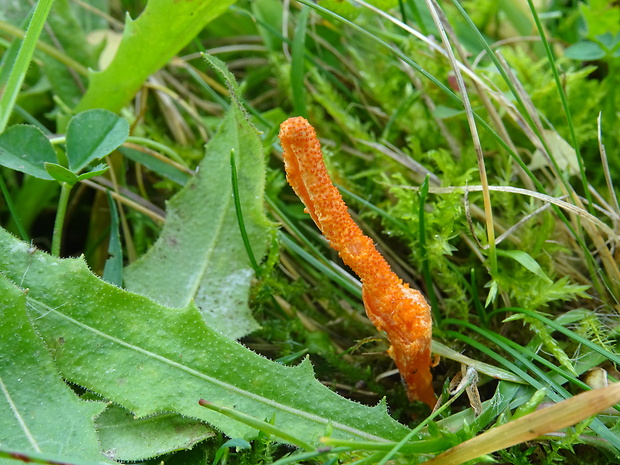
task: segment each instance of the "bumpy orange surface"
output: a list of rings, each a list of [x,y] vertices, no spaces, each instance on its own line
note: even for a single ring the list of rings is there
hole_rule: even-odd
[[[369,237],[365,236],[351,217],[340,193],[332,183],[324,163],[321,148],[313,127],[303,117],[294,117],[282,123],[279,135],[282,147],[288,182],[305,205],[308,213],[342,259],[361,278],[363,300],[368,317],[378,329],[386,332],[391,344],[388,353],[394,360],[407,385],[409,398],[421,400],[433,408],[436,399],[432,386],[430,345],[432,333],[432,322],[429,305],[419,291],[412,289],[393,272],[384,258],[377,250]]]

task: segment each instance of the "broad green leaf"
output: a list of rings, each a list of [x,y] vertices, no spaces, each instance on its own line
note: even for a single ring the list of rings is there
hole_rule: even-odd
[[[102,447],[106,455],[112,459],[126,461],[135,461],[144,460],[162,455],[177,450],[190,449],[196,444],[215,435],[212,429],[203,423],[171,413],[166,413],[142,419],[136,419],[126,410],[111,404],[96,420],[97,428]]]
[[[93,419],[106,406],[102,403],[81,401],[61,379],[45,346],[32,327],[26,311],[27,293],[13,284],[4,275],[0,273],[0,444],[4,449],[60,454],[68,460],[72,457],[84,460],[105,461],[97,439]],[[15,463],[0,458],[0,464]]]
[[[565,57],[577,60],[597,60],[605,57],[606,53],[599,45],[593,42],[589,41],[582,41],[569,46],[564,52]]]
[[[117,112],[129,103],[145,80],[163,66],[201,31],[205,25],[220,15],[232,4],[235,0],[203,0],[198,2],[192,1],[164,0],[150,0],[136,21],[127,16],[122,40],[114,58],[105,70],[91,73],[89,87],[77,109],[79,111],[95,108],[103,108]]]
[[[66,183],[72,186],[76,184],[78,180],[77,176],[73,172],[59,164],[55,163],[47,163],[47,161],[44,165],[47,172],[53,179],[60,183]]]
[[[308,360],[295,367],[287,367],[263,358],[205,325],[195,306],[178,309],[165,307],[145,297],[125,291],[105,282],[91,273],[82,259],[58,259],[40,251],[29,253],[30,246],[0,229],[0,271],[29,290],[26,296],[33,323],[51,351],[64,378],[97,393],[126,408],[141,418],[161,412],[175,412],[187,417],[204,420],[230,437],[253,438],[256,430],[197,404],[201,398],[263,420],[273,421],[274,425],[307,442],[317,443],[319,437],[330,431],[332,437],[368,440],[401,440],[410,430],[389,417],[384,401],[372,408],[344,399],[317,381]]]
[[[50,180],[54,179],[45,171],[44,162],[57,163],[57,158],[55,152],[51,144],[41,130],[33,126],[27,125],[17,125],[9,128],[0,135],[0,165],[10,168],[41,179]]]
[[[543,279],[549,283],[553,281],[549,278],[548,278],[538,263],[526,252],[518,250],[502,250],[498,249],[497,252],[498,255],[510,258],[516,261],[531,272]]]
[[[609,32],[596,36],[596,39],[600,42],[602,46],[608,53],[612,54],[616,57],[620,56],[620,31],[615,34]]]
[[[129,122],[109,111],[101,109],[95,109],[82,112],[73,117],[68,124],[66,139],[67,153],[69,164],[69,169],[76,174],[93,161],[104,157],[124,143],[129,134]]]
[[[254,256],[259,260],[266,253],[271,226],[264,214],[263,199],[265,169],[261,145],[257,132],[252,128],[236,105],[232,105],[217,133],[206,147],[206,154],[196,174],[180,192],[168,202],[166,223],[159,239],[145,256],[125,270],[126,289],[143,294],[167,306],[184,307],[193,299],[210,326],[231,339],[237,339],[258,328],[247,304],[250,283],[254,273],[240,233],[234,203],[231,177],[230,152],[234,149],[239,182],[239,193],[245,224]]]

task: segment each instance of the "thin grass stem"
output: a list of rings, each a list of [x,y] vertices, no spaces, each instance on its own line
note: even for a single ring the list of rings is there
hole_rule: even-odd
[[[337,272],[333,270],[330,266],[322,263],[298,245],[287,235],[280,232],[279,237],[284,246],[290,250],[295,254],[301,257],[304,261],[308,263],[318,271],[326,276],[353,295],[359,299],[361,299],[361,285],[356,280],[357,285],[349,279],[347,279]]]
[[[454,395],[446,402],[436,409],[409,433],[400,441],[394,445],[392,449],[387,453],[377,465],[384,465],[396,455],[409,441],[432,421],[448,409],[449,406],[458,399],[465,389],[462,389]]]
[[[536,389],[549,388],[547,396],[554,402],[559,402],[572,396],[569,392],[549,378],[526,358],[522,357],[520,353],[511,349],[503,344],[496,338],[494,333],[481,329],[460,320],[450,320],[450,323],[466,326],[484,336],[498,345],[508,352],[538,375],[542,374],[545,383],[533,377],[514,363],[501,356],[484,345],[465,335],[454,331],[447,331],[447,337],[453,337],[459,339],[491,357],[501,363],[508,369],[518,375]],[[596,418],[592,420],[591,427],[598,435],[608,441],[610,445],[620,452],[620,439],[604,425],[600,419]]]
[[[613,182],[609,168],[609,164],[605,147],[603,143],[602,130],[602,112],[600,112],[597,119],[597,135],[600,155],[607,188],[609,192],[609,197],[615,213],[616,215],[620,215],[620,207],[614,187]]]
[[[465,108],[462,100],[444,84],[398,49],[365,29],[319,5],[315,5],[308,0],[297,0],[298,2],[308,6],[347,25],[353,29],[375,41],[379,45],[387,49],[400,59],[434,84],[461,108]],[[591,255],[583,237],[576,232],[569,220],[557,207],[553,207],[554,211],[565,225],[580,246],[594,280],[594,285],[601,294],[605,294],[605,289],[612,289],[608,282],[606,288],[602,285],[601,281],[606,282],[606,278],[598,273],[595,261]],[[472,113],[476,121],[511,157],[531,180],[539,192],[544,193],[547,191],[542,184],[534,175],[521,158],[495,130],[475,112]],[[395,18],[361,0],[355,0],[360,4],[385,17],[390,21],[424,41],[434,50],[445,56],[446,52],[435,44],[426,40],[421,34]],[[471,71],[463,65],[459,64],[463,72],[471,73]],[[474,73],[467,75],[473,79],[478,79]]]
[[[200,399],[198,403],[201,406],[213,411],[220,413],[233,419],[239,421],[260,431],[266,434],[272,435],[297,446],[307,451],[312,451],[316,449],[313,446],[301,440],[297,437],[288,433],[265,421],[256,418],[234,409],[215,404],[204,399]]]
[[[592,207],[593,204],[587,181],[583,159],[580,151],[570,109],[568,103],[560,77],[557,68],[553,52],[547,38],[538,14],[532,0],[527,0],[530,10],[532,14],[540,37],[548,59],[558,92],[567,122],[572,142],[579,168],[582,183],[588,203],[588,208],[591,214],[594,214]]]
[[[124,145],[134,149],[129,144],[149,147],[155,149],[159,152],[167,154],[169,156],[169,160],[162,158],[162,161],[170,161],[171,160],[175,162],[177,168],[189,174],[193,174],[193,172],[187,168],[187,163],[175,150],[168,146],[147,138],[135,136],[130,136],[126,138]]]
[[[443,44],[456,78],[457,84],[462,97],[462,101],[476,154],[480,179],[482,187],[482,192],[485,215],[486,228],[488,245],[488,255],[490,266],[490,273],[494,280],[498,273],[497,262],[497,255],[495,249],[495,235],[492,206],[488,186],[488,182],[484,158],[477,127],[467,89],[461,72],[440,16],[440,11],[437,4],[432,0],[426,0],[427,6],[438,30]]]
[[[425,206],[429,185],[429,176],[427,175],[422,184],[420,190],[420,200],[418,212],[419,224],[418,241],[422,263],[422,271],[427,289],[427,293],[431,301],[431,305],[433,317],[436,324],[441,325],[442,316],[439,307],[439,303],[434,289],[431,275],[427,249],[426,244]]]
[[[234,148],[230,153],[231,181],[232,182],[233,196],[236,215],[240,232],[244,246],[252,267],[257,277],[260,276],[260,269],[252,249],[245,225],[239,192],[238,178],[234,153]]]
[[[537,319],[546,325],[561,333],[579,343],[604,356],[613,363],[620,366],[620,356],[617,355],[590,341],[586,338],[545,317],[536,312],[527,309],[514,307],[506,307],[495,310],[491,313],[490,317],[496,314],[502,313],[513,312],[521,313]]]
[[[46,20],[53,4],[53,0],[40,0],[36,6],[29,25],[5,87],[0,97],[0,133],[3,133],[13,110],[18,95],[30,64],[38,39],[40,36]]]

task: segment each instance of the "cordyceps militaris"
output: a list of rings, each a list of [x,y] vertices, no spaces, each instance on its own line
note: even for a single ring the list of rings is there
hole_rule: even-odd
[[[411,288],[396,275],[374,245],[372,240],[364,234],[351,217],[339,192],[333,184],[324,163],[321,148],[314,129],[303,117],[294,117],[282,123],[279,134],[288,182],[305,205],[308,212],[318,227],[343,260],[359,277],[362,283],[362,296],[367,315],[378,330],[385,331],[391,344],[388,353],[394,360],[407,386],[408,395],[411,400],[418,399],[433,408],[436,400],[432,386],[431,363],[431,351],[432,321],[430,307],[420,292]]]

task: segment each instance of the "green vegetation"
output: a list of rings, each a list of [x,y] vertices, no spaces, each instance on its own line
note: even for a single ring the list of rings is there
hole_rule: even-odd
[[[341,1],[277,0],[180,2],[172,1],[41,0],[34,6],[16,1],[0,11],[0,465],[31,462],[83,464],[130,462],[149,464],[447,464],[484,462],[554,464],[617,463],[620,457],[618,346],[620,209],[614,182],[620,176],[619,131],[620,7],[612,2],[452,1],[409,0]],[[432,414],[424,403],[410,403],[387,351],[387,341],[364,316],[359,283],[328,246],[285,181],[277,134],[280,122],[295,115],[307,116],[321,138],[328,167],[355,218],[403,279],[422,290],[434,308],[434,351],[442,360],[433,370],[435,389],[443,404]]]

